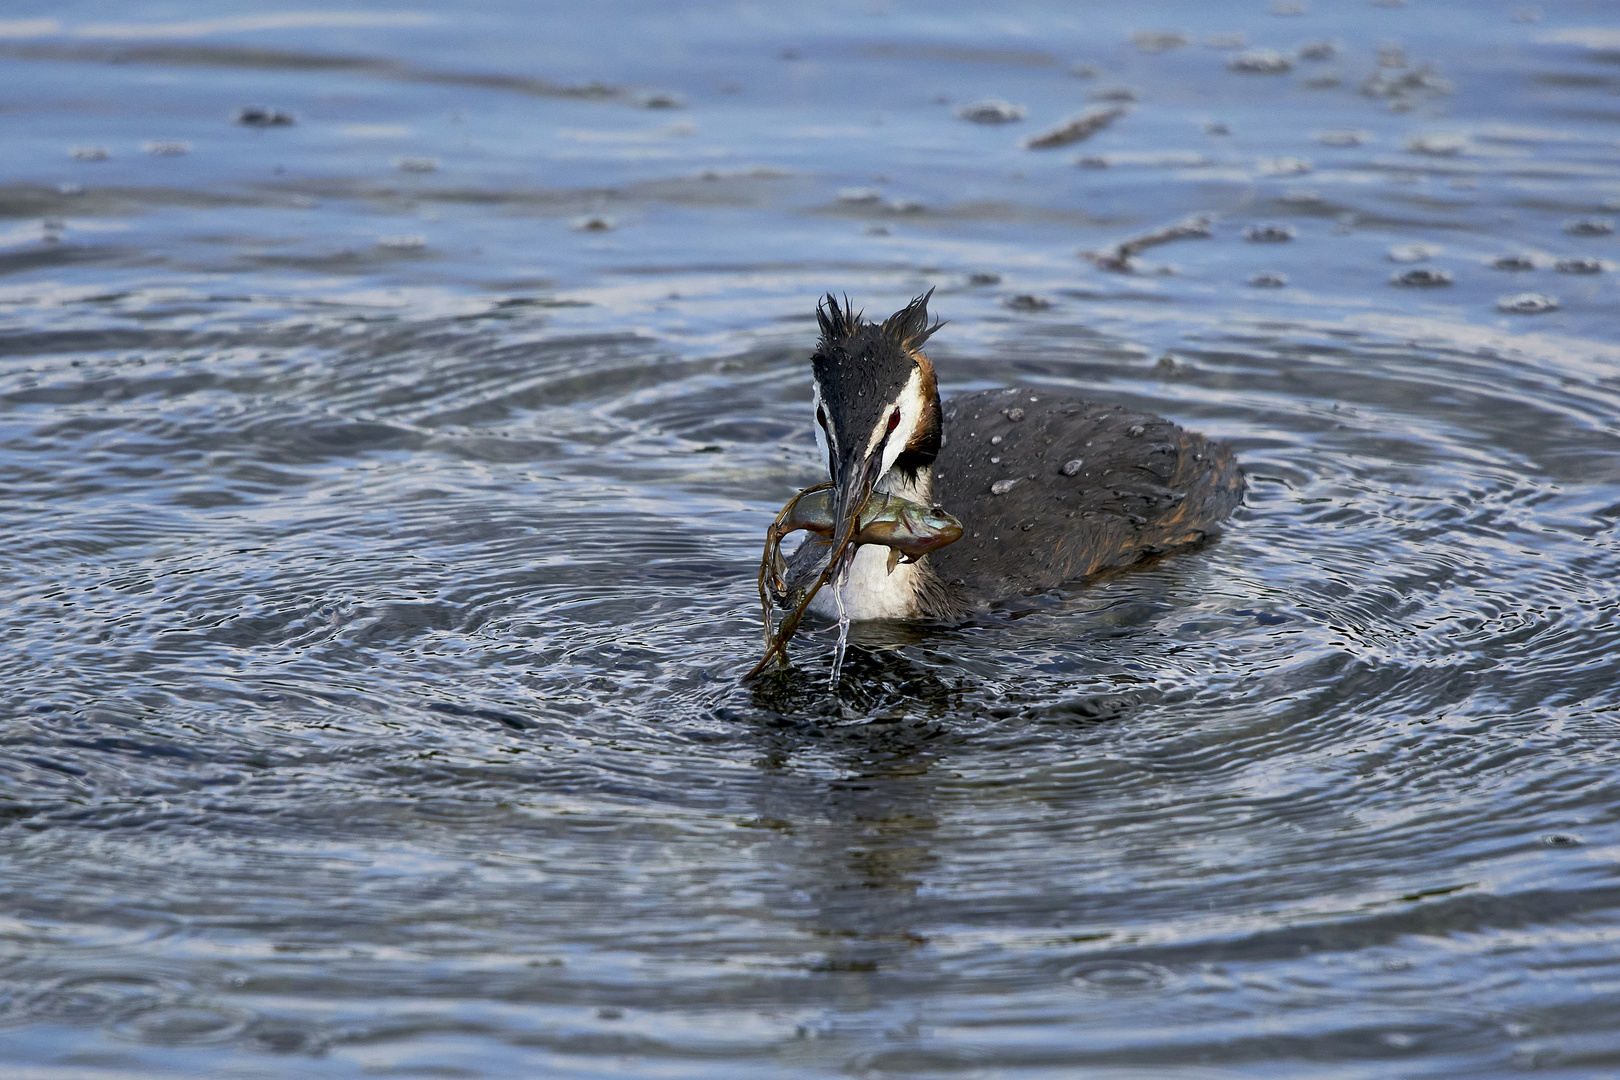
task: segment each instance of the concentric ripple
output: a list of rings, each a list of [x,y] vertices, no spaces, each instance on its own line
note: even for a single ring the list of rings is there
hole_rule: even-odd
[[[1620,346],[1615,345],[1614,33],[1585,7],[1493,12],[1463,4],[1226,6],[1165,1],[1148,7],[832,5],[781,18],[733,8],[527,9],[220,13],[192,3],[127,21],[81,5],[0,21],[0,61],[17,75],[0,118],[12,172],[0,186],[0,696],[0,1059],[30,1076],[1369,1077],[1594,1076],[1620,1068],[1620,819]],[[823,474],[806,413],[815,297],[833,289],[876,316],[929,289],[946,326],[929,343],[946,394],[1011,385],[1120,401],[1230,442],[1249,477],[1248,499],[1220,538],[963,625],[859,625],[836,695],[827,691],[833,629],[808,627],[785,675],[740,683],[762,646],[755,582],[764,524],[792,493]],[[1062,148],[1028,145],[1101,108]],[[1433,288],[1389,287],[1415,268]]]

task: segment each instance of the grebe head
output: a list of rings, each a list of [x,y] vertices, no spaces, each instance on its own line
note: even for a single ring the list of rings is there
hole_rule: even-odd
[[[881,323],[871,323],[829,294],[817,307],[821,337],[812,360],[817,432],[834,486],[834,544],[840,542],[874,487],[923,503],[931,500],[931,468],[941,446],[941,417],[936,375],[921,346],[943,323],[927,324],[930,290]]]

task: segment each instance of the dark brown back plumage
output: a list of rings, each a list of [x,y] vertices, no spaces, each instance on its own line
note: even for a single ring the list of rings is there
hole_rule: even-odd
[[[961,395],[944,403],[946,442],[934,466],[934,500],[962,520],[966,533],[956,544],[929,555],[925,561],[932,573],[923,597],[924,614],[946,618],[961,617],[1001,599],[1036,593],[1212,535],[1241,502],[1246,484],[1229,448],[1151,414],[1033,390],[998,390]]]

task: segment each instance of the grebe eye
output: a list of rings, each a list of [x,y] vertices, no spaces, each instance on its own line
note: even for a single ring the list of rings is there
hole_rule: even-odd
[[[816,413],[816,420],[819,426],[825,429],[827,425],[826,416],[824,410],[821,406],[818,406]]]
[[[888,421],[887,432],[892,433],[898,426],[901,419],[901,412],[897,407],[891,414]]]

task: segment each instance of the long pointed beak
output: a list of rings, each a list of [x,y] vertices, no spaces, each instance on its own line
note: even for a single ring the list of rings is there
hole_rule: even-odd
[[[875,454],[868,459],[852,454],[839,462],[834,479],[833,506],[833,552],[839,551],[846,539],[853,538],[858,532],[857,517],[864,508],[878,477],[877,472],[881,462],[881,454]]]

